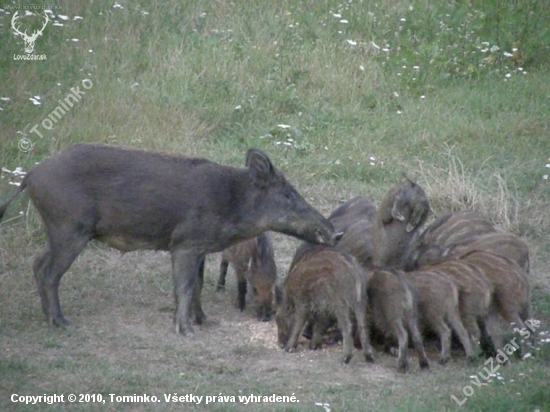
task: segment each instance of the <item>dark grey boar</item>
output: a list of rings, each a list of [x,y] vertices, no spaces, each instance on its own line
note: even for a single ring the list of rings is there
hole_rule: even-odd
[[[143,249],[166,250],[171,252],[176,308],[174,318],[175,331],[183,334],[194,332],[189,319],[192,310],[199,325],[205,319],[200,300],[205,254],[221,251],[231,245],[271,230],[313,242],[333,244],[335,236],[332,224],[306,202],[261,150],[248,149],[245,168],[225,166],[203,159],[96,144],[77,144],[31,169],[15,192],[0,209],[0,218],[10,202],[25,188],[42,218],[47,231],[47,246],[34,262],[33,267],[43,310],[49,322],[58,325],[70,325],[61,310],[58,294],[59,280],[90,240],[96,239],[122,251]]]
[[[429,362],[425,352],[422,338],[418,326],[418,293],[413,285],[409,282],[404,273],[399,270],[376,268],[368,281],[367,287],[368,303],[370,308],[372,321],[377,330],[383,333],[386,340],[392,338],[398,341],[398,371],[404,373],[409,369],[408,358],[408,338],[410,334],[415,350],[418,356],[421,369],[429,369]]]
[[[444,364],[450,359],[451,339],[452,331],[454,331],[464,348],[467,355],[470,359],[474,358],[475,354],[470,337],[462,322],[459,309],[459,294],[458,289],[453,280],[440,271],[434,270],[421,270],[407,273],[408,280],[418,289],[419,300],[418,303],[420,323],[423,330],[429,329],[435,332],[439,337],[441,344],[440,358],[439,363]]]
[[[279,343],[289,352],[295,350],[301,332],[308,320],[313,321],[313,336],[309,347],[313,349],[320,347],[327,318],[335,317],[343,336],[343,362],[348,364],[352,356],[352,327],[356,324],[365,360],[372,362],[373,358],[368,332],[366,308],[366,275],[351,256],[326,246],[305,245],[300,259],[296,261],[285,280],[279,294],[276,315]]]
[[[419,185],[409,179],[405,179],[403,182],[391,188],[385,195],[377,209],[376,217],[371,232],[373,252],[373,264],[377,266],[387,266],[402,269],[406,262],[406,254],[409,248],[409,244],[426,220],[429,212],[429,204],[424,191]]]
[[[222,253],[219,278],[217,284],[217,291],[224,290],[226,276],[229,264],[233,267],[237,280],[238,295],[237,300],[237,307],[243,312],[246,306],[247,282],[252,289],[252,297],[255,304],[257,319],[263,321],[269,321],[273,314],[273,289],[276,281],[277,271],[272,243],[268,234],[264,233],[255,238],[244,241],[225,249]]]

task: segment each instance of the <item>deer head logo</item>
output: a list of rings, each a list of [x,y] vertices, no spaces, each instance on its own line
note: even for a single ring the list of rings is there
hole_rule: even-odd
[[[46,13],[44,23],[41,29],[34,31],[32,35],[27,35],[26,31],[22,33],[16,25],[17,20],[21,17],[18,15],[18,11],[16,11],[12,18],[11,24],[13,29],[17,34],[21,35],[25,43],[25,52],[29,54],[33,52],[34,48],[35,42],[38,37],[43,31],[49,21],[48,15]]]

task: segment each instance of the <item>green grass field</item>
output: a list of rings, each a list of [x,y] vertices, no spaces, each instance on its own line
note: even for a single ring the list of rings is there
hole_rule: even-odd
[[[14,1],[0,7],[0,82],[0,202],[8,197],[19,177],[12,173],[18,166],[25,171],[44,158],[77,142],[100,142],[207,157],[224,164],[243,165],[247,147],[261,147],[305,197],[326,215],[343,200],[362,194],[377,203],[385,191],[405,173],[426,189],[435,218],[448,210],[479,209],[503,228],[521,236],[530,246],[534,316],[541,321],[541,341],[529,359],[501,368],[490,384],[478,387],[470,382],[484,364],[468,365],[459,350],[450,366],[440,367],[431,351],[432,371],[422,374],[415,363],[407,376],[397,375],[393,358],[378,352],[375,365],[362,364],[357,355],[346,368],[338,364],[339,346],[312,353],[304,347],[295,354],[284,354],[277,348],[275,326],[256,322],[251,308],[241,315],[232,306],[236,285],[229,281],[227,294],[214,293],[218,258],[209,259],[203,303],[209,320],[192,341],[170,332],[172,306],[170,261],[166,253],[138,252],[123,256],[98,244],[90,245],[62,280],[60,293],[63,310],[79,329],[71,333],[46,326],[31,273],[32,259],[46,239],[39,219],[25,195],[13,203],[0,225],[0,410],[59,410],[59,406],[12,403],[11,394],[31,395],[83,393],[103,395],[106,410],[184,410],[365,411],[550,411],[548,326],[550,319],[550,72],[550,2],[546,0],[463,2],[427,1],[300,1],[102,1],[62,2],[48,14],[50,21],[35,42],[34,55],[46,55],[46,60],[20,60],[26,44],[11,28],[15,10],[22,16],[18,23],[28,34],[42,26],[44,11],[29,15]],[[295,395],[300,403],[218,403],[198,406],[164,401],[164,394],[197,395]],[[279,273],[285,275],[297,242],[280,235],[275,244]],[[109,402],[109,395],[155,394],[162,403]],[[464,399],[463,387],[471,385],[473,392],[461,407],[451,397]],[[78,410],[99,410],[97,403],[81,403]]]

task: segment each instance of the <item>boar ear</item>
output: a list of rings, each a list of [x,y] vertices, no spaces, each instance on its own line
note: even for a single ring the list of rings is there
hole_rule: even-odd
[[[267,155],[258,149],[248,149],[246,160],[246,165],[249,169],[250,176],[255,185],[259,187],[264,188],[271,184],[275,180],[276,174],[275,169]]]

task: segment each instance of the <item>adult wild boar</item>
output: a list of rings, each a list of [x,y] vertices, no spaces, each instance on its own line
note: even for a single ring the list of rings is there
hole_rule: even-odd
[[[182,334],[193,333],[190,318],[192,309],[199,325],[204,319],[200,298],[205,254],[221,251],[235,243],[257,236],[268,229],[313,242],[332,244],[334,240],[333,226],[300,195],[262,151],[249,148],[246,157],[246,168],[225,166],[203,159],[96,144],[77,144],[31,169],[15,192],[0,209],[0,219],[8,204],[26,188],[34,205],[43,219],[47,233],[47,246],[34,262],[33,267],[43,310],[49,322],[56,325],[70,325],[61,310],[58,294],[59,280],[90,240],[96,239],[122,251],[143,249],[166,250],[171,252],[176,308],[174,318],[174,330]]]
[[[233,267],[237,280],[238,297],[236,305],[242,313],[246,306],[247,283],[252,289],[252,296],[256,306],[256,317],[262,321],[269,321],[273,313],[273,292],[277,275],[277,270],[272,243],[268,234],[264,233],[255,238],[244,241],[225,249],[222,253],[219,278],[217,284],[217,291],[224,290],[226,277],[229,264]]]

